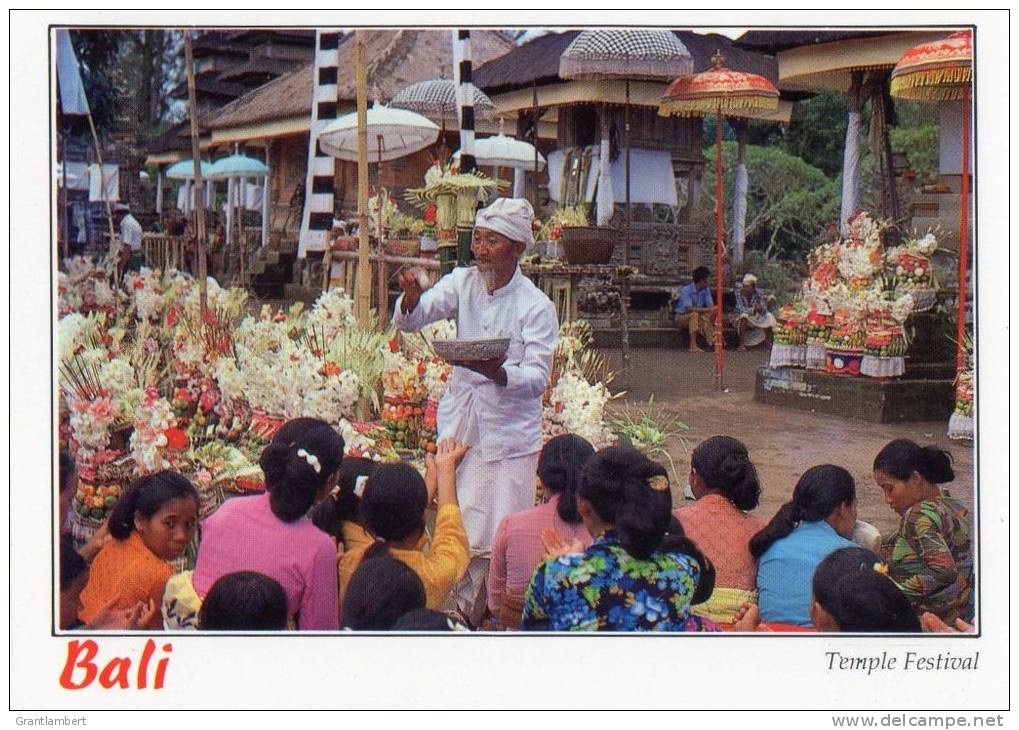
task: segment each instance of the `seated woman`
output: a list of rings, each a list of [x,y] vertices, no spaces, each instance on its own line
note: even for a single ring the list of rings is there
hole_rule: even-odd
[[[822,560],[835,550],[856,545],[850,540],[856,525],[856,492],[854,480],[847,470],[833,465],[820,465],[807,470],[795,485],[791,501],[785,504],[765,527],[749,541],[750,553],[758,560],[757,583],[761,619],[767,622],[805,627],[813,626],[810,616],[811,583],[815,570]]]
[[[934,445],[923,447],[908,439],[897,439],[886,445],[876,457],[873,466],[874,479],[884,492],[885,501],[901,518],[900,526],[879,548],[890,569],[890,576],[904,591],[918,614],[930,612],[949,625],[959,619],[969,623],[974,617],[974,598],[973,551],[969,510],[940,485],[952,482],[954,475],[950,454]]]
[[[692,543],[684,537],[669,534],[672,503],[669,482],[664,469],[630,447],[609,447],[595,454],[583,468],[577,499],[578,510],[594,542],[587,548],[548,559],[538,567],[526,592],[522,628],[526,630],[575,631],[681,631],[701,628],[701,621],[691,613],[691,603],[699,598],[697,594],[707,563]]]
[[[202,538],[191,582],[198,598],[206,596],[216,581],[226,574],[246,570],[261,573],[279,582],[286,593],[289,619],[301,630],[336,630],[339,624],[336,572],[336,550],[331,538],[314,526],[306,516],[313,504],[325,498],[335,485],[344,447],[343,439],[332,427],[318,419],[300,418],[283,425],[261,455],[260,463],[266,479],[267,494],[229,499],[204,521]],[[169,588],[164,600],[164,612],[173,597]]]
[[[524,593],[536,566],[547,557],[541,533],[550,528],[562,539],[571,542],[576,538],[584,549],[593,542],[577,510],[576,494],[582,467],[595,452],[591,444],[579,436],[568,434],[554,437],[546,443],[539,456],[537,472],[541,487],[550,498],[546,503],[525,511],[508,515],[501,522],[494,538],[487,586],[489,611],[503,629],[519,629]]]
[[[469,548],[456,495],[456,468],[469,447],[450,438],[437,443],[437,454],[426,457],[426,476],[424,480],[411,465],[400,463],[379,465],[366,482],[361,502],[361,513],[367,534],[376,542],[353,546],[340,560],[340,598],[344,603],[349,584],[360,563],[369,555],[385,554],[404,562],[420,577],[426,591],[428,608],[438,609],[447,598],[452,588],[465,572],[469,561]],[[426,553],[422,550],[425,531],[425,513],[432,494],[436,494],[438,506],[434,532]]]
[[[690,486],[697,501],[674,512],[685,533],[702,551],[716,568],[715,588],[705,603],[694,606],[693,612],[721,624],[731,623],[744,602],[756,603],[757,562],[748,547],[749,540],[764,527],[763,521],[745,512],[758,507],[761,490],[755,468],[744,445],[738,440],[725,436],[715,436],[705,440],[695,448],[691,457]]]
[[[174,572],[169,562],[180,557],[194,536],[197,524],[199,497],[193,485],[178,473],[166,470],[144,476],[133,482],[118,500],[109,517],[108,529],[112,538],[100,550],[92,564],[87,582],[80,594],[81,606],[78,618],[88,626],[105,611],[131,611],[141,604],[158,604],[168,580]],[[158,611],[152,611],[142,628],[161,629]]]
[[[735,309],[733,317],[740,339],[741,349],[759,344],[761,340],[759,335],[756,342],[750,344],[754,338],[753,330],[763,331],[765,341],[770,344],[777,323],[774,317],[767,309],[767,304],[763,295],[756,287],[757,277],[750,273],[746,273],[735,292]]]
[[[886,574],[887,566],[870,550],[855,547],[839,549],[829,554],[818,566],[812,579],[812,592],[810,615],[817,632],[906,633],[917,633],[921,631],[921,623],[917,618],[905,594]],[[769,631],[770,627],[760,623],[757,607],[747,603],[740,612],[739,620],[734,628],[741,631]]]
[[[399,619],[409,613],[425,607],[426,599],[425,586],[417,573],[404,562],[389,554],[384,543],[375,543],[365,554],[351,577],[343,601],[343,627],[350,630],[363,631],[383,631],[392,630]]]
[[[376,462],[362,457],[345,457],[338,472],[337,485],[326,499],[316,505],[309,514],[314,525],[337,540],[339,555],[361,544],[370,544],[373,540],[365,533],[360,513],[361,497],[368,479],[376,468]]]
[[[198,626],[202,631],[269,631],[286,629],[288,613],[286,593],[278,582],[263,574],[251,571],[239,571],[224,575],[215,582],[206,596],[199,613]]]

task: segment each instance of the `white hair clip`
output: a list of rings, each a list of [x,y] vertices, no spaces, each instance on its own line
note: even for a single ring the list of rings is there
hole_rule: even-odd
[[[356,478],[353,494],[359,498],[363,497],[364,491],[368,478],[368,477],[363,475]]]
[[[297,456],[303,458],[314,470],[316,474],[321,474],[321,465],[318,459],[315,455],[308,452],[302,448],[297,451]]]

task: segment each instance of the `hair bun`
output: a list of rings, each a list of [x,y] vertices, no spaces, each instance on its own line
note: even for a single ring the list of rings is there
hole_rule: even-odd
[[[737,454],[728,454],[723,457],[720,463],[719,467],[724,476],[730,480],[738,480],[745,474],[747,466],[747,460],[743,455]]]
[[[274,442],[266,446],[259,459],[259,464],[265,476],[267,485],[272,485],[284,480],[290,448],[288,444],[283,442]]]

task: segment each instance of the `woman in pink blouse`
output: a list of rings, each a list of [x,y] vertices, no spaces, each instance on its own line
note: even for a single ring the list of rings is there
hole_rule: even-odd
[[[547,441],[540,454],[537,471],[542,491],[551,497],[546,503],[524,511],[508,515],[501,521],[494,539],[487,586],[489,611],[504,629],[519,628],[523,606],[523,597],[535,568],[546,558],[542,532],[551,529],[566,543],[578,540],[586,548],[593,541],[583,524],[576,505],[576,492],[584,463],[595,453],[592,444],[577,435],[562,435]]]
[[[203,598],[216,580],[226,574],[243,570],[261,573],[278,581],[286,593],[289,619],[301,630],[337,630],[339,626],[338,589],[335,545],[331,537],[316,527],[306,516],[313,504],[324,499],[335,485],[343,453],[343,439],[331,426],[317,419],[301,418],[284,424],[261,456],[260,463],[266,478],[267,494],[229,499],[204,521],[196,566],[192,578],[194,590]]]
[[[716,573],[714,590],[707,601],[694,606],[693,612],[721,624],[731,624],[743,603],[756,603],[757,560],[749,552],[748,542],[765,525],[762,521],[746,512],[758,506],[761,490],[755,468],[744,445],[736,439],[725,436],[713,436],[696,447],[691,457],[690,486],[697,500],[694,504],[674,510],[674,514],[681,524],[684,532],[702,551],[715,567]]]

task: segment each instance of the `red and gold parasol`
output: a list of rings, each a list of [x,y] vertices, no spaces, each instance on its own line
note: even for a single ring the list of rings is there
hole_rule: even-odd
[[[712,59],[714,66],[705,72],[678,78],[669,85],[659,106],[659,115],[697,116],[716,115],[716,318],[715,332],[716,378],[719,388],[722,384],[723,358],[723,238],[722,189],[722,135],[723,115],[741,117],[758,115],[761,111],[778,109],[779,92],[769,80],[759,75],[734,71],[723,66],[724,58],[717,51]]]
[[[906,51],[891,73],[891,94],[896,97],[920,101],[936,102],[961,99],[963,108],[962,121],[962,169],[960,219],[957,345],[957,372],[965,370],[965,333],[966,287],[968,248],[968,221],[970,126],[970,96],[973,72],[972,32],[965,30],[953,34],[944,39],[921,44]]]

